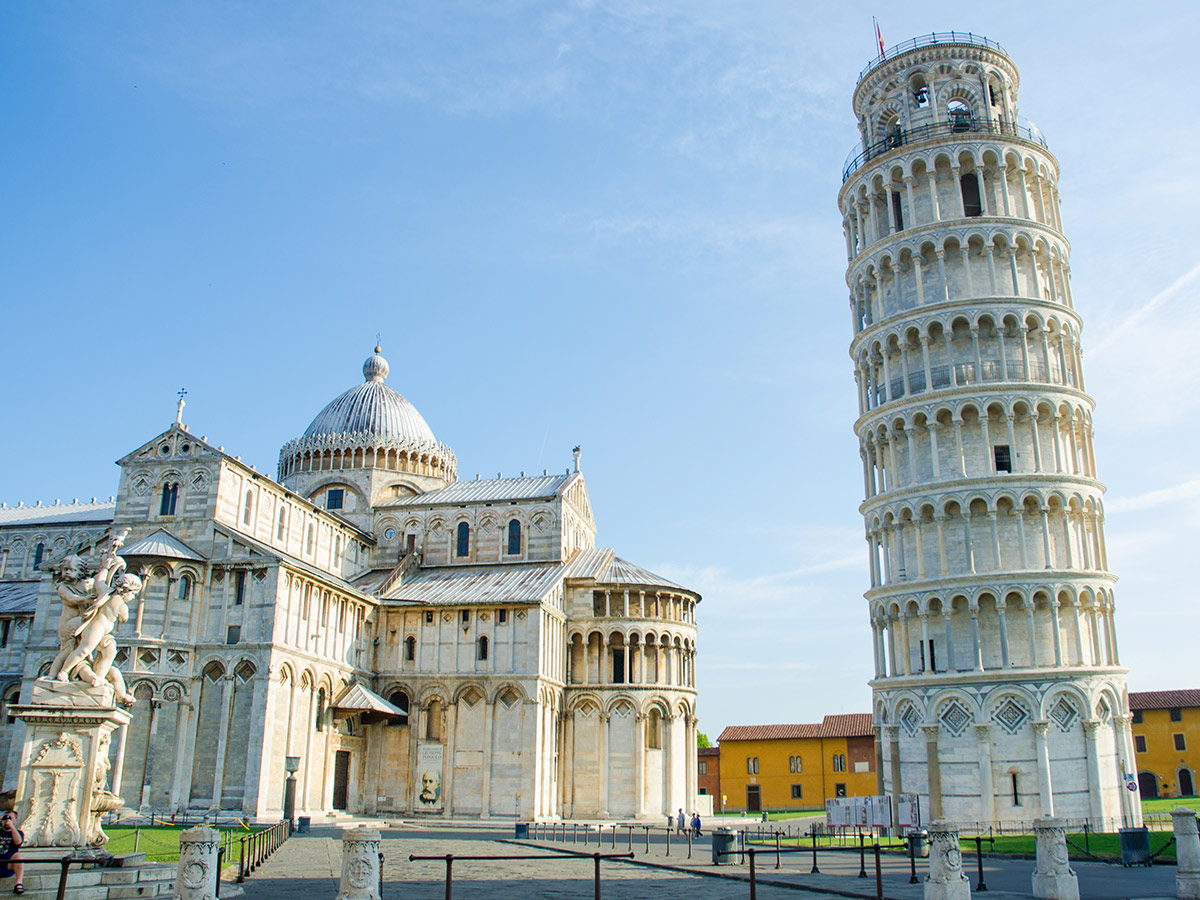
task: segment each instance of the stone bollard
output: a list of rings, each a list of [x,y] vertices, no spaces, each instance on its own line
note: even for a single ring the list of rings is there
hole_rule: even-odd
[[[1036,864],[1032,879],[1032,890],[1034,897],[1044,900],[1079,900],[1080,895],[1077,876],[1070,866],[1067,846],[1065,820],[1058,818],[1042,818],[1035,820],[1033,824],[1036,843]]]
[[[1177,861],[1177,873],[1176,877],[1177,897],[1192,900],[1200,897],[1200,843],[1195,812],[1187,808],[1179,808],[1172,811],[1173,827],[1176,845]]]
[[[381,900],[379,890],[380,870],[379,865],[380,831],[364,826],[343,830],[342,876],[337,900]]]
[[[180,851],[174,895],[175,900],[215,900],[218,877],[218,856],[219,834],[217,830],[202,825],[182,831],[180,835]]]
[[[963,872],[958,830],[952,823],[939,821],[930,824],[928,829],[930,846],[929,867],[924,886],[924,900],[970,900],[971,892],[969,881]]]

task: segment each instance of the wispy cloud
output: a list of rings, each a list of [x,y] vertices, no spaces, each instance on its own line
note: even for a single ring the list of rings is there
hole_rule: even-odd
[[[1179,277],[1167,287],[1153,296],[1122,321],[1097,343],[1090,348],[1089,355],[1094,356],[1101,354],[1142,322],[1166,302],[1170,300],[1198,277],[1200,277],[1200,262],[1197,262],[1189,271]]]
[[[1200,479],[1194,479],[1170,487],[1148,491],[1131,497],[1115,497],[1108,500],[1105,505],[1106,512],[1110,513],[1149,509],[1171,503],[1193,499],[1200,495]]]

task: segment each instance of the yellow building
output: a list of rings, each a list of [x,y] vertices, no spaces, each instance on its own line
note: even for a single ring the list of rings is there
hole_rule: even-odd
[[[820,724],[729,726],[719,736],[719,770],[722,811],[776,811],[823,808],[826,799],[842,796],[868,796],[877,793],[875,765],[874,734],[871,714],[827,715]]]
[[[1138,783],[1142,798],[1167,797],[1190,797],[1196,795],[1196,769],[1200,762],[1200,689],[1135,692],[1129,693],[1129,703],[1133,718],[1132,729],[1138,772]]]

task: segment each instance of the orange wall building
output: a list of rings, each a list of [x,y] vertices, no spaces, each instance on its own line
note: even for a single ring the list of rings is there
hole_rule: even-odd
[[[868,796],[877,793],[873,726],[870,713],[826,716],[820,724],[729,726],[719,736],[719,808],[723,811],[797,810],[823,808],[826,799],[841,796]]]
[[[718,746],[703,748],[698,748],[697,775],[698,794],[703,795],[709,795],[713,797],[713,812],[721,812],[721,797],[719,760],[720,750]]]
[[[1197,791],[1197,769],[1200,765],[1200,689],[1186,689],[1169,691],[1129,692],[1129,703],[1133,718],[1131,729],[1133,735],[1141,798],[1195,796]]]

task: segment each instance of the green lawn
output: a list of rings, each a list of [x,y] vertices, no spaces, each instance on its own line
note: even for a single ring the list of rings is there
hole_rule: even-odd
[[[1141,803],[1143,814],[1154,814],[1169,813],[1176,808],[1185,807],[1200,813],[1200,797],[1142,799]]]
[[[104,826],[104,831],[110,838],[104,849],[113,854],[125,854],[135,852],[135,842],[137,852],[144,852],[148,861],[157,862],[174,862],[178,860],[179,850],[179,835],[184,829],[180,827],[164,826],[142,827],[119,825]],[[239,850],[238,837],[251,833],[239,828],[221,828],[222,832],[234,831],[232,858],[226,858],[222,864],[236,863]]]

